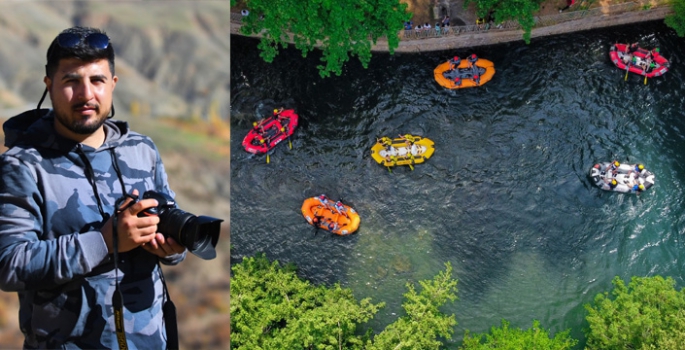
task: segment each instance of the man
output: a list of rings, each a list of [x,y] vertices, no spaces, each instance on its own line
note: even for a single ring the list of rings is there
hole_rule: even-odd
[[[339,199],[336,203],[335,201],[334,207],[338,213],[339,214],[349,218],[347,211],[343,204]]]
[[[615,160],[611,163],[610,169],[613,176],[617,175],[619,166],[620,166],[620,162],[619,162]]]
[[[409,134],[404,134],[406,135],[399,134],[399,138],[404,140],[407,147],[411,147],[415,141],[415,137],[413,135]]]
[[[333,212],[334,208],[334,207],[331,200],[324,194],[322,194],[317,197],[317,198],[322,204],[322,208],[330,210]]]
[[[575,4],[575,0],[568,0],[566,1],[566,5],[565,7],[560,9],[559,12],[561,13],[566,10],[568,9]]]
[[[114,50],[106,34],[94,28],[73,27],[61,32],[48,48],[45,82],[46,90],[37,108],[13,117],[3,125],[8,151],[0,157],[0,288],[5,291],[17,291],[20,301],[19,322],[25,337],[24,348],[124,348],[128,343],[132,348],[165,349],[168,339],[171,347],[176,335],[166,333],[162,309],[168,299],[159,263],[176,264],[185,258],[185,247],[157,232],[158,216],[138,217],[141,211],[159,205],[155,199],[136,200],[138,196],[148,190],[174,195],[168,185],[166,173],[155,145],[149,138],[129,130],[125,122],[108,119],[110,113],[114,114],[112,95],[118,79],[114,71]],[[39,109],[46,92],[51,98],[53,110]],[[123,307],[114,307],[119,295],[123,301]],[[120,332],[115,332],[115,325],[121,325]]]

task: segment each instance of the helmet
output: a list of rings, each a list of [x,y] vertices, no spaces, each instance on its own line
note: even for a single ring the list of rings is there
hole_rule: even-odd
[[[637,187],[641,190],[645,190],[645,186],[642,184],[641,184]]]
[[[342,206],[342,203],[339,199],[335,204],[339,206]]]
[[[479,76],[478,75],[474,75],[473,78],[475,79],[479,79]]]
[[[321,194],[319,197],[319,199],[323,200],[327,199],[326,198],[325,194]]]
[[[471,55],[471,59],[477,59],[477,55],[475,53]]]
[[[643,170],[644,169],[644,165],[640,164],[636,167],[640,170]]]
[[[275,109],[273,110],[274,114],[278,113],[278,109]]]
[[[617,182],[616,179],[613,179],[611,182],[611,184],[615,186],[616,184],[617,186]]]
[[[655,48],[655,50],[654,51],[658,53],[660,52],[660,49],[659,48]]]
[[[319,218],[315,216],[312,220],[313,223],[317,223],[319,222]]]
[[[264,140],[263,138],[258,141],[263,144],[264,142],[265,144],[265,138]]]
[[[633,188],[634,191],[636,191],[640,188],[639,187],[638,185],[634,185]]]
[[[615,167],[619,167],[620,165],[621,164],[617,161],[614,161],[613,164]]]

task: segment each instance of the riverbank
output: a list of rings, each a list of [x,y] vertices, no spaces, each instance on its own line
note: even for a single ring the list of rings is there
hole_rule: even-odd
[[[672,12],[671,6],[660,4],[649,4],[649,6],[636,2],[613,5],[608,5],[587,10],[579,10],[557,15],[536,16],[537,25],[531,32],[531,38],[541,37],[608,27],[663,19]],[[470,25],[452,27],[449,33],[438,36],[415,38],[411,37],[403,38],[403,34],[399,34],[402,38],[395,52],[418,52],[435,51],[489,45],[523,40],[523,32],[515,22],[511,22],[501,28],[487,28],[482,26]],[[240,35],[241,17],[239,13],[231,15],[231,34]],[[381,39],[372,47],[372,51],[379,52],[388,52],[388,45],[386,40]]]
[[[466,32],[454,35],[410,40],[402,40],[394,52],[421,52],[482,46],[523,40],[523,29],[503,29],[491,28],[493,29],[470,32]],[[601,15],[586,16],[554,24],[537,27],[531,31],[531,38],[541,37],[601,28],[663,19],[673,11],[667,5],[647,10],[633,11],[621,13],[608,13]],[[371,50],[375,51],[388,51],[387,40],[377,42]]]

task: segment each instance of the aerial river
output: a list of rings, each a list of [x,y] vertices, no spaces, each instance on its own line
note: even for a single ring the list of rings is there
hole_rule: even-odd
[[[259,252],[283,263],[295,263],[301,276],[315,283],[339,283],[354,290],[355,296],[388,303],[369,325],[378,331],[404,313],[401,307],[406,283],[433,277],[450,261],[458,282],[458,300],[443,310],[455,314],[458,322],[452,344],[459,344],[465,331],[486,332],[505,318],[515,327],[529,328],[535,318],[554,333],[571,328],[571,335],[584,343],[582,328],[586,326],[584,304],[591,302],[596,294],[611,290],[613,276],[673,276],[679,289],[685,286],[685,204],[685,42],[660,21],[535,39],[528,45],[522,42],[455,50],[409,54],[375,53],[367,70],[353,57],[340,77],[321,79],[316,68],[319,56],[313,52],[305,59],[295,49],[282,50],[272,65],[260,59],[256,39],[231,37],[231,232],[233,263]],[[240,143],[254,121],[281,106],[295,109],[302,119],[289,150],[287,143],[279,144],[267,164],[264,156],[256,157],[245,152]],[[353,205],[363,218],[359,231],[343,238],[320,230],[316,235],[299,212],[303,199],[323,193]],[[422,135],[435,141],[435,155],[423,164],[389,171],[369,157],[377,136],[394,136],[407,133]],[[640,195],[600,191],[587,176],[594,163],[615,160],[630,163],[641,163],[656,174],[656,185]],[[494,62],[497,71],[493,79],[481,87],[450,91],[439,86],[433,79],[433,68],[455,55],[463,57],[472,53]],[[616,42],[637,42],[646,47],[657,47],[671,62],[671,71],[644,84],[643,77],[621,71],[609,59],[609,47]]]

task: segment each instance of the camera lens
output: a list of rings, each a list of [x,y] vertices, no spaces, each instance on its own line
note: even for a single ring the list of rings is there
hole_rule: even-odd
[[[160,216],[160,221],[158,225],[158,231],[163,234],[172,238],[188,249],[193,254],[203,259],[208,260],[216,257],[216,253],[215,249],[220,233],[220,224],[223,220],[205,216],[197,216],[179,209],[174,208],[163,212]]]
[[[195,215],[184,211],[180,209],[169,209],[160,214],[160,221],[158,225],[158,231],[172,238],[189,249],[188,243],[192,243],[194,237],[189,237],[185,234],[184,229],[186,222]]]

